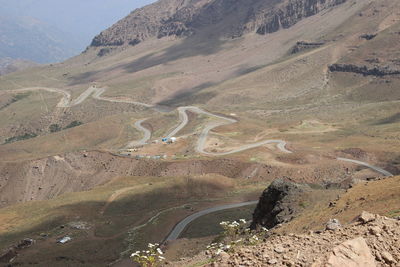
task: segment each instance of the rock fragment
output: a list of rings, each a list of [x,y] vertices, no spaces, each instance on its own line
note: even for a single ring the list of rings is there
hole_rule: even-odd
[[[365,223],[363,224],[371,222],[375,220],[375,215],[365,211],[363,211],[359,217],[360,218],[358,218],[360,222]]]
[[[344,266],[349,267],[357,267],[361,266],[366,267],[375,267],[376,265],[373,255],[364,238],[359,237],[354,239],[346,241],[333,249],[333,251],[329,258],[326,266],[333,267],[342,267]]]
[[[328,221],[326,225],[326,230],[328,230],[333,231],[341,228],[342,226],[338,219],[332,219]]]

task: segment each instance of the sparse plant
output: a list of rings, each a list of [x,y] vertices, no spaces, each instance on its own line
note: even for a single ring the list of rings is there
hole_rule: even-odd
[[[57,124],[51,124],[49,128],[50,132],[54,133],[55,132],[61,131],[63,129]]]
[[[221,227],[224,229],[223,233],[222,233],[224,237],[232,239],[236,239],[238,235],[239,235],[244,231],[246,224],[247,223],[245,219],[240,219],[239,221],[235,221],[231,222],[227,221],[224,221],[220,223]]]
[[[78,121],[73,121],[63,129],[67,129],[79,126],[83,124],[82,122]]]
[[[159,248],[159,244],[155,243],[155,244],[150,243],[148,244],[148,248],[147,250],[137,251],[136,252],[131,254],[131,259],[138,264],[143,267],[154,267],[159,266],[160,263],[166,259],[162,256],[163,254],[162,250]]]
[[[218,255],[222,252],[231,252],[239,245],[256,245],[264,239],[269,230],[263,226],[260,231],[256,232],[251,230],[247,227],[247,223],[245,219],[241,219],[233,222],[225,221],[221,222],[220,224],[224,230],[221,235],[223,241],[219,243],[213,243],[207,246],[207,250],[208,254],[214,257]]]

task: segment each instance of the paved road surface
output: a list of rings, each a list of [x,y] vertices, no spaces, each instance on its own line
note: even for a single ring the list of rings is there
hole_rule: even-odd
[[[368,163],[356,160],[344,158],[339,157],[337,160],[349,162],[364,166],[365,166],[374,170],[388,177],[393,176],[391,173],[381,168],[368,164]]]
[[[142,123],[148,119],[142,119],[135,122],[134,126],[138,131],[142,132],[143,136],[142,139],[138,140],[131,141],[126,147],[128,148],[132,148],[136,146],[142,146],[146,144],[148,144],[147,143],[151,137],[152,134],[151,131],[146,128],[142,126]]]
[[[285,148],[287,142],[280,140],[266,140],[251,144],[244,145],[238,148],[225,152],[209,152],[205,151],[206,140],[207,140],[210,131],[219,126],[232,124],[237,122],[237,120],[227,117],[210,113],[199,108],[194,106],[186,106],[184,107],[179,107],[178,109],[180,122],[176,128],[172,132],[167,135],[167,139],[173,137],[187,125],[189,120],[186,112],[189,111],[199,114],[204,114],[208,116],[212,117],[219,120],[209,124],[203,129],[197,142],[196,148],[197,152],[207,155],[216,156],[222,156],[231,154],[262,146],[266,144],[276,143],[279,145],[277,146],[282,152],[289,153],[293,153]]]
[[[249,202],[239,203],[235,204],[231,204],[219,206],[203,210],[193,214],[187,217],[178,223],[171,232],[166,239],[166,241],[170,241],[178,239],[181,234],[188,225],[189,224],[200,217],[215,212],[230,209],[242,207],[247,206],[254,205],[258,203],[258,201],[251,201]]]
[[[213,156],[220,156],[227,155],[258,147],[262,146],[266,144],[276,143],[278,148],[283,152],[288,153],[293,153],[286,148],[286,142],[282,140],[266,140],[251,144],[244,145],[238,148],[225,152],[209,152],[205,151],[205,145],[210,131],[217,127],[224,125],[232,124],[238,121],[235,119],[211,113],[194,106],[185,106],[178,108],[180,123],[166,136],[170,138],[174,136],[186,126],[189,120],[186,112],[190,110],[191,111],[198,114],[204,114],[218,120],[207,124],[201,133],[196,146],[196,150],[200,153]],[[62,98],[57,105],[57,107],[70,107],[81,104],[84,101],[91,95],[95,99],[102,101],[107,101],[117,103],[127,103],[152,108],[159,110],[155,106],[127,99],[120,99],[108,97],[102,97],[101,95],[105,92],[105,88],[90,87],[74,100],[71,100],[71,94],[68,92],[57,88],[35,87],[27,88],[12,90],[6,90],[1,92],[11,92],[16,93],[21,92],[43,90],[50,92],[61,94]],[[143,138],[138,141],[133,141],[128,144],[128,146],[135,145],[145,145],[151,136],[151,132],[140,124],[145,120],[140,120],[135,123],[136,128],[144,134]],[[343,158],[336,158],[339,160],[353,163],[368,167],[386,176],[394,176],[391,173],[380,168],[361,161]]]

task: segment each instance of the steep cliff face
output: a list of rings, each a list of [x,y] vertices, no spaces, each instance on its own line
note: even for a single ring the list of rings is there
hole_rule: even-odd
[[[262,11],[258,16],[264,16],[264,20],[259,20],[260,25],[257,29],[257,33],[261,34],[265,34],[275,32],[282,28],[288,28],[292,26],[304,18],[314,15],[318,13],[327,8],[344,3],[347,0],[291,0],[286,2],[282,2],[279,6],[266,14]]]
[[[94,38],[91,46],[106,46],[135,45],[151,37],[162,38],[168,36],[188,36],[206,30],[218,36],[231,37],[237,37],[249,32],[255,32],[259,34],[266,34],[278,31],[282,28],[289,28],[302,19],[316,14],[326,9],[343,3],[347,0],[231,0],[161,0],[153,4],[134,11],[128,16]]]

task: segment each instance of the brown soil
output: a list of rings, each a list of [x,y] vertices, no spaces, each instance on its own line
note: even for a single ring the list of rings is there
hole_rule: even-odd
[[[217,174],[232,178],[250,179],[254,181],[271,181],[276,178],[286,176],[291,177],[294,181],[305,182],[325,183],[334,180],[338,181],[348,178],[352,170],[351,166],[329,159],[310,166],[302,166],[300,171],[297,166],[278,166],[252,162],[248,162],[227,158],[178,160],[174,161],[154,160],[137,160],[132,158],[116,156],[107,152],[94,151],[72,153],[35,160],[19,162],[4,163],[0,164],[1,173],[0,178],[0,207],[4,207],[14,203],[50,199],[65,193],[90,190],[99,185],[104,184],[116,177],[127,176],[150,176],[154,177]]]

